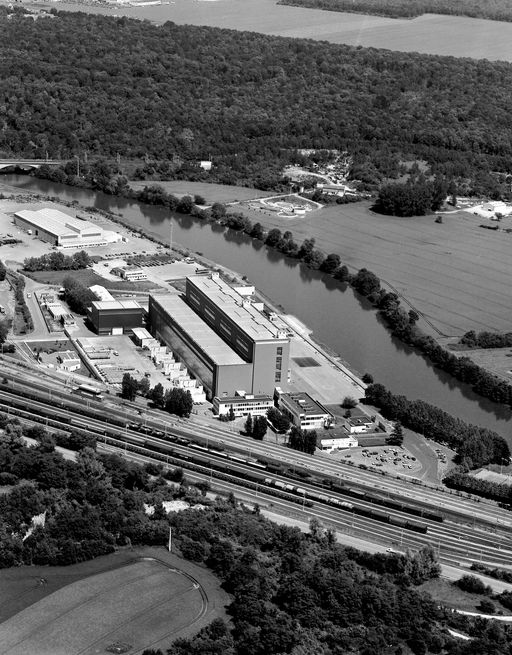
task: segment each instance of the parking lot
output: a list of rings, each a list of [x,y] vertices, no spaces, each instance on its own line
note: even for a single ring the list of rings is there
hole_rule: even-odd
[[[417,477],[423,468],[421,463],[405,447],[378,446],[376,447],[363,447],[353,448],[348,452],[345,450],[329,454],[328,457],[358,465],[363,465],[369,468],[396,474]]]

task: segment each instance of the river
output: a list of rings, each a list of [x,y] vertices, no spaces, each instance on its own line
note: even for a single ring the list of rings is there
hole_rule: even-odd
[[[412,399],[421,398],[468,422],[490,428],[503,435],[512,447],[512,437],[510,429],[512,413],[509,409],[481,398],[447,374],[434,368],[420,355],[390,335],[373,308],[363,299],[333,280],[252,240],[240,233],[225,230],[217,225],[205,224],[188,216],[174,214],[173,241],[226,267],[246,275],[253,284],[286,312],[294,315],[314,331],[315,337],[335,351],[359,373],[370,372],[376,381],[380,382],[395,393],[403,394]],[[169,242],[171,214],[166,209],[20,175],[7,174],[0,177],[1,181],[28,191],[56,197],[122,215],[123,221],[165,241]]]

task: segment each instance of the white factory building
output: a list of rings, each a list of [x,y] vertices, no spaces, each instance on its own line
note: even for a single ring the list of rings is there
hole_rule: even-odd
[[[44,208],[37,210],[21,210],[14,213],[14,223],[20,228],[44,241],[63,248],[82,248],[100,246],[121,240],[121,236],[114,231],[106,231],[91,222],[70,216],[58,210],[50,208]]]

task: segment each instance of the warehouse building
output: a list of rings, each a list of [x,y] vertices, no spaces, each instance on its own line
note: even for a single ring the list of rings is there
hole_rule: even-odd
[[[246,362],[207,325],[185,302],[178,294],[149,295],[149,321],[153,335],[167,345],[174,355],[178,357],[202,384],[209,398],[216,396],[233,396],[236,389],[250,389],[252,376],[252,365]]]
[[[88,221],[72,217],[58,210],[50,208],[46,208],[38,210],[21,210],[14,213],[14,223],[22,229],[44,241],[63,248],[79,248],[101,246],[120,240],[120,236],[114,232],[104,230],[100,227]]]
[[[246,295],[242,295],[221,279],[217,273],[212,273],[209,277],[199,276],[188,277],[186,281],[186,299],[191,308],[246,362],[251,364],[251,385],[234,387],[236,389],[245,389],[248,393],[261,394],[272,394],[276,385],[286,391],[288,382],[290,343],[286,331],[273,324],[263,313],[256,309]]]
[[[88,308],[88,318],[95,332],[100,335],[114,335],[131,334],[134,328],[140,328],[144,326],[144,310],[137,302],[130,300],[114,300],[109,300],[93,301],[91,307]]]

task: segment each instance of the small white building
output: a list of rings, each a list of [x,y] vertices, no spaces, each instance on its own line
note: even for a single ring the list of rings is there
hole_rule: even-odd
[[[77,353],[73,351],[64,351],[58,354],[58,360],[60,363],[59,369],[68,372],[72,372],[77,370],[81,367],[81,362],[79,357]]]
[[[147,273],[139,267],[135,266],[126,266],[121,269],[121,274],[122,278],[128,281],[134,281],[147,280]]]
[[[348,419],[345,424],[345,427],[350,434],[360,434],[375,431],[376,427],[375,423],[368,417],[359,416],[357,417],[352,417]]]
[[[233,397],[215,397],[213,400],[213,415],[228,415],[232,408],[235,416],[236,417],[248,416],[250,414],[253,416],[266,416],[268,409],[274,406],[273,398],[268,395],[247,394],[243,391],[237,391]]]
[[[280,393],[278,396],[278,408],[290,419],[291,423],[303,431],[329,428],[333,426],[335,422],[335,416],[305,392],[296,392],[294,393]]]
[[[358,446],[358,441],[355,437],[351,436],[345,437],[339,437],[331,439],[321,439],[320,444],[320,450],[324,452],[328,452],[330,453],[336,450],[351,448]]]
[[[136,345],[144,348],[148,344],[154,340],[152,336],[146,328],[133,328],[133,334],[134,340]]]

